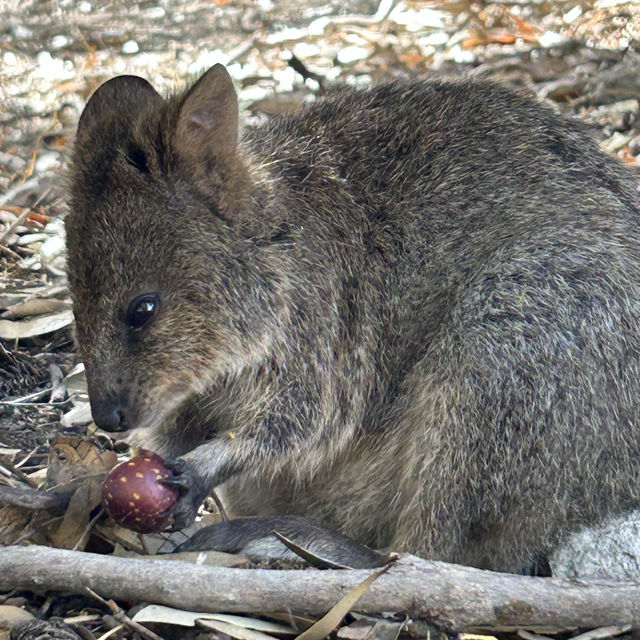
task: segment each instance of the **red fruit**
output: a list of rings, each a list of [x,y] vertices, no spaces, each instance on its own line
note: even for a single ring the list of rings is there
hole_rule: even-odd
[[[143,533],[148,533],[166,528],[172,521],[172,516],[166,512],[177,501],[178,493],[177,488],[161,483],[172,475],[161,456],[141,448],[136,456],[112,469],[105,479],[102,489],[102,501],[108,515],[119,524],[127,528]]]

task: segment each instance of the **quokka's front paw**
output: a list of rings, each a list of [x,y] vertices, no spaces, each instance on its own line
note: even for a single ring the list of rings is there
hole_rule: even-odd
[[[182,459],[178,459],[165,463],[173,475],[162,482],[179,490],[178,498],[169,511],[173,519],[168,528],[169,531],[177,531],[185,528],[193,522],[202,503],[208,492],[207,488],[189,464]]]

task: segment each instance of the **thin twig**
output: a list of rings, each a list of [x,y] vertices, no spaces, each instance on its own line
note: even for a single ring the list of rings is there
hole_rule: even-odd
[[[96,639],[99,640],[106,640],[113,635],[114,635],[124,629],[125,629],[125,625],[123,624],[119,624],[108,631]]]
[[[30,406],[34,404],[40,405],[44,403],[34,403],[30,401],[37,400],[47,395],[52,391],[52,387],[45,387],[47,388],[26,395],[19,398],[15,398],[11,400],[4,400],[0,401],[0,404],[5,405],[13,406],[14,405],[23,405]]]
[[[12,462],[9,457],[4,455],[0,455],[0,460],[2,461],[2,465],[18,478],[30,486],[34,488],[38,488],[38,483],[27,475]]]
[[[11,236],[17,228],[19,226],[27,219],[28,215],[32,209],[29,207],[25,207],[22,211],[0,236],[0,245],[5,245],[5,243]]]
[[[34,187],[38,186],[39,181],[39,177],[35,177],[29,179],[10,188],[6,190],[4,194],[0,198],[0,206],[2,206],[13,199],[16,195],[24,191]]]
[[[0,244],[0,251],[9,255],[15,259],[19,260],[22,259],[22,256],[3,244]]]
[[[20,468],[26,465],[27,462],[33,457],[38,454],[38,447],[34,447],[22,460],[16,464],[16,468]],[[47,426],[50,424],[57,424],[55,423],[48,423],[40,426]]]
[[[51,187],[47,187],[38,197],[32,206],[26,207],[18,217],[13,221],[2,235],[0,235],[0,246],[5,244],[5,242],[19,225],[25,221],[31,211],[41,203],[51,190]]]
[[[105,511],[102,507],[95,516],[90,520],[82,533],[75,544],[72,549],[75,550],[79,550],[80,544],[84,541],[91,531],[99,518],[102,517]]]
[[[116,620],[130,628],[149,640],[163,640],[163,638],[137,622],[128,617],[122,609],[112,600],[105,600],[90,588],[86,587],[86,592],[110,609],[113,616]]]
[[[215,503],[221,517],[222,521],[226,522],[229,521],[229,517],[227,513],[224,505],[219,497],[215,491],[211,491],[211,497]]]
[[[324,22],[325,24],[344,25],[353,24],[358,25],[369,26],[378,24],[384,21],[391,13],[395,5],[395,0],[381,0],[376,11],[373,15],[352,14],[340,15],[334,15],[316,19],[316,22]]]

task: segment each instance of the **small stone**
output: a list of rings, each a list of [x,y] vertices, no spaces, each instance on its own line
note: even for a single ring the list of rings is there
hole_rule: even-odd
[[[571,9],[564,14],[563,15],[563,21],[568,24],[572,23],[582,15],[582,8],[580,5],[576,5]]]
[[[201,53],[195,61],[188,68],[188,73],[192,74],[200,72],[218,63],[226,65],[228,61],[228,55],[220,50],[212,50]]]
[[[35,163],[35,169],[37,173],[42,173],[47,171],[55,167],[59,166],[60,162],[58,153],[54,151],[49,151],[41,154],[37,159]]]
[[[301,42],[294,45],[293,52],[295,56],[301,59],[308,58],[319,55],[320,53],[320,48],[318,45],[305,42]]]
[[[547,48],[561,44],[565,39],[563,36],[558,33],[551,31],[547,31],[538,37],[539,43],[543,48]]]
[[[66,36],[62,35],[57,35],[52,38],[51,45],[54,49],[59,49],[64,47],[69,44],[69,40]]]
[[[23,158],[15,155],[2,152],[0,152],[0,165],[4,166],[8,168],[12,171],[17,172],[21,171],[25,168],[26,162]]]
[[[52,236],[43,242],[39,249],[39,253],[45,258],[50,259],[63,253],[65,246],[64,238],[61,236]]]
[[[337,55],[337,60],[340,64],[345,65],[351,64],[360,60],[366,59],[369,56],[370,52],[368,48],[352,45],[354,46],[348,46],[340,50]]]
[[[163,18],[166,14],[166,12],[164,8],[158,6],[156,7],[152,7],[144,11],[143,14],[146,19],[159,19]]]
[[[28,28],[21,24],[17,24],[12,27],[12,33],[15,38],[19,40],[31,40],[34,36],[32,30]]]
[[[122,45],[122,53],[127,54],[134,54],[139,52],[139,46],[137,42],[133,40],[129,40]]]

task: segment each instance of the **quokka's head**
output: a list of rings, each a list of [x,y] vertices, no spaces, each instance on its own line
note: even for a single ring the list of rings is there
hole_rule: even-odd
[[[238,221],[248,200],[251,187],[245,166],[237,147],[238,109],[233,83],[222,65],[215,65],[186,93],[164,100],[145,79],[120,75],[101,86],[90,99],[79,122],[71,172],[71,211],[66,220],[69,278],[74,307],[78,342],[86,367],[93,416],[99,426],[114,431],[157,423],[193,394],[203,393],[224,374],[268,353],[264,329],[274,304],[274,287],[267,268],[262,264],[258,244],[246,235]]]

